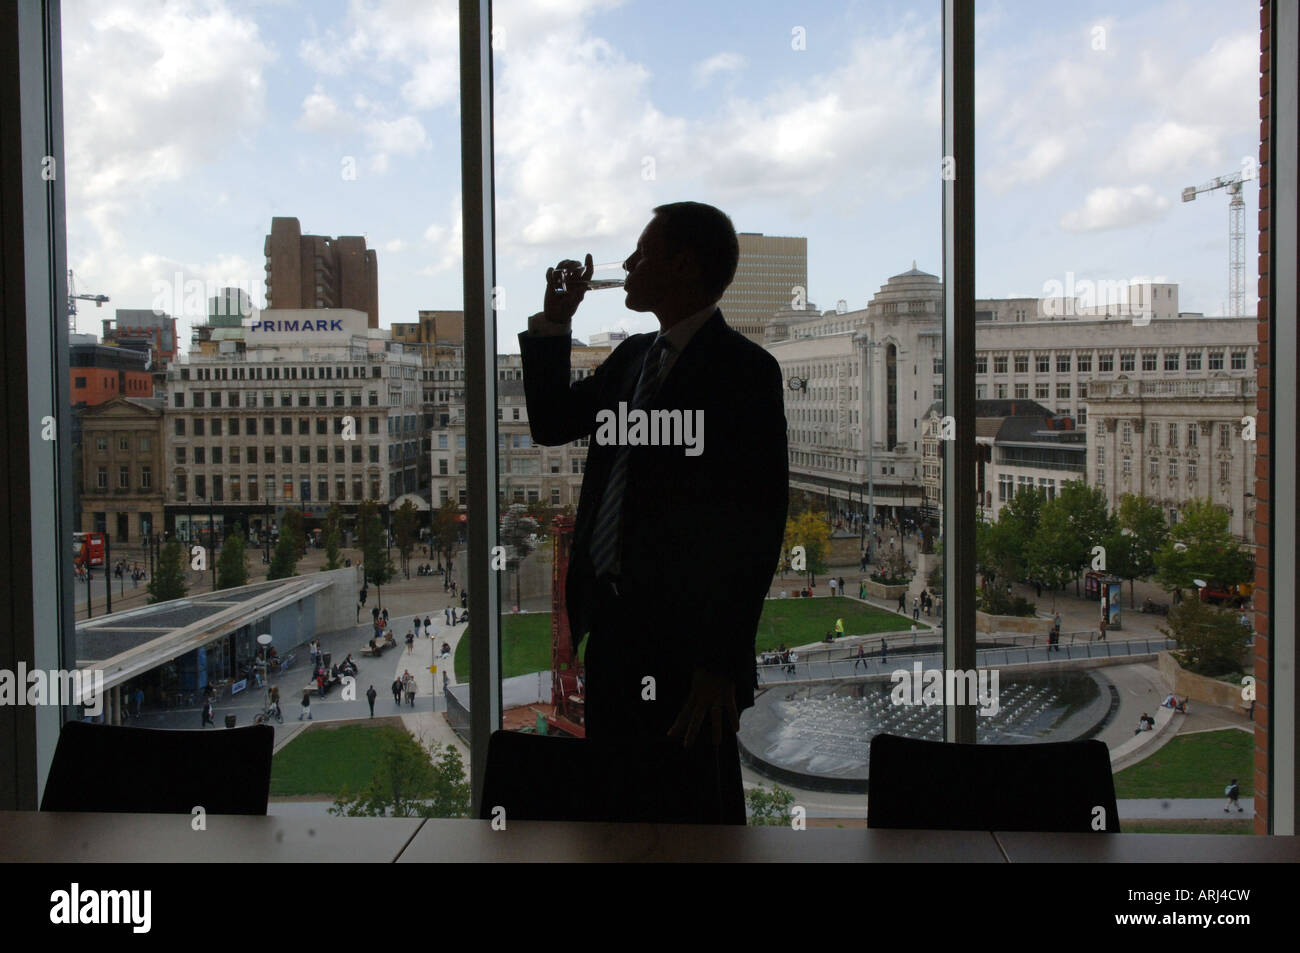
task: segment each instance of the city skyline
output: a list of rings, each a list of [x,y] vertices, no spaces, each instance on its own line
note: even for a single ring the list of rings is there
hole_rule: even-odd
[[[802,8],[760,3],[738,18],[724,10],[689,11],[699,29],[684,35],[666,8],[588,0],[542,15],[520,2],[496,4],[497,279],[506,294],[497,337],[506,346],[540,303],[545,267],[589,249],[599,262],[627,255],[654,205],[686,197],[714,203],[731,213],[738,230],[809,239],[809,300],[826,310],[842,298],[855,308],[910,263],[940,273],[939,18],[902,3]],[[183,276],[253,287],[264,304],[262,242],[273,216],[297,216],[305,234],[362,235],[384,258],[379,283],[384,324],[414,320],[419,309],[460,307],[459,161],[454,3],[305,4],[214,3],[169,5],[155,17],[132,3],[68,3],[64,16],[69,262],[82,288],[110,295],[115,307],[151,307],[154,282]],[[1256,13],[1243,3],[1151,3],[1116,13],[1100,2],[1047,11],[1016,2],[980,5],[978,294],[983,297],[1037,296],[1070,273],[1097,281],[1161,274],[1182,286],[1185,309],[1218,315],[1227,296],[1227,199],[1221,192],[1183,206],[1181,189],[1235,171],[1256,152]],[[653,317],[626,312],[612,291],[584,302],[574,332],[651,330]],[[180,314],[182,342],[196,316]],[[1259,204],[1251,181],[1245,205]],[[1245,280],[1253,293],[1254,255]]]

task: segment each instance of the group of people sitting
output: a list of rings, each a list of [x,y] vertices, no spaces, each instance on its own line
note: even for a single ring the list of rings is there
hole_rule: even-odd
[[[1154,720],[1149,714],[1144,712],[1139,720],[1139,725],[1135,730],[1135,735],[1146,731],[1150,731],[1154,729]]]
[[[797,653],[788,649],[783,644],[775,651],[764,651],[760,656],[760,664],[765,666],[779,664],[783,666],[783,670],[791,673],[795,672],[795,664],[797,660]]]
[[[441,565],[434,567],[429,564],[421,564],[417,569],[417,576],[425,576],[442,575],[444,571]]]
[[[1189,699],[1185,698],[1180,702],[1175,694],[1170,693],[1162,703],[1162,707],[1166,707],[1174,709],[1182,713],[1187,713]]]

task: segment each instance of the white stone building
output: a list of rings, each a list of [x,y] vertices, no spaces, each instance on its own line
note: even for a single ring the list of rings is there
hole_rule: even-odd
[[[365,312],[341,309],[316,309],[308,311],[262,311],[244,330],[244,349],[228,341],[214,353],[190,355],[168,367],[164,432],[167,526],[186,537],[191,519],[206,528],[210,511],[218,533],[238,520],[247,529],[260,529],[286,508],[297,508],[318,519],[336,502],[351,514],[364,499],[386,504],[417,487],[420,435],[420,356],[408,352],[385,331],[367,328]]]

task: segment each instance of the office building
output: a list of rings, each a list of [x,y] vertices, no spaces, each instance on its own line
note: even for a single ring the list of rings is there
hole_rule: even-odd
[[[186,538],[191,520],[207,525],[210,511],[218,533],[236,521],[255,530],[267,525],[287,508],[301,509],[313,520],[323,517],[336,502],[350,515],[364,499],[386,505],[403,494],[416,490],[420,433],[420,359],[382,331],[368,330],[363,312],[337,309],[285,310],[263,310],[244,331],[244,351],[237,352],[232,341],[215,353],[192,355],[168,369],[164,457],[167,467],[166,512],[167,526]]]
[[[807,238],[773,236],[743,232],[738,234],[740,254],[735,278],[718,304],[729,325],[757,343],[763,343],[766,326],[777,312],[804,303],[807,297]]]
[[[286,310],[309,309],[351,309],[367,314],[367,326],[373,330],[379,327],[377,262],[376,251],[367,248],[365,238],[358,236],[329,237],[303,234],[297,217],[275,217],[264,243],[267,309]]]

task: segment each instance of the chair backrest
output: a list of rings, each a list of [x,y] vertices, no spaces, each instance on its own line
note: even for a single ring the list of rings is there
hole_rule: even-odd
[[[266,815],[269,794],[274,729],[267,725],[215,730],[162,730],[69,722],[61,730],[41,805],[42,811],[189,814],[197,806],[212,814]]]
[[[662,779],[672,776],[686,756],[678,739],[620,744],[604,744],[568,737],[498,730],[490,737],[482,800],[479,806],[479,818],[492,819],[495,808],[504,808],[507,819],[610,822],[725,823],[721,798],[716,791],[664,783]]]
[[[1042,744],[972,745],[917,740],[882,733],[872,739],[869,761],[868,826],[874,828],[1118,833],[1120,829],[1108,747],[1098,740]]]

